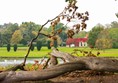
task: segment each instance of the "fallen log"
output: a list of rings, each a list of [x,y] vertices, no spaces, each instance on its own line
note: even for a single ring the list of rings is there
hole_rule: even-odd
[[[21,81],[33,81],[44,80],[56,77],[63,74],[67,72],[70,72],[76,70],[82,70],[87,68],[85,67],[84,63],[78,62],[79,61],[76,62],[66,63],[54,66],[55,67],[48,68],[43,70],[35,71],[9,71],[0,73],[0,83],[11,83]]]
[[[88,65],[88,69],[102,71],[106,71],[111,72],[109,71],[113,72],[117,72],[118,68],[118,60],[114,59],[110,59],[102,57],[77,57],[72,55],[68,53],[62,52],[55,49],[52,49],[54,50],[50,53],[53,57],[54,56],[58,58],[61,58],[67,61],[67,62],[78,61],[82,62],[86,64],[87,67]]]
[[[64,59],[65,61],[66,59],[66,62],[62,64],[55,65],[42,70],[34,71],[13,71],[14,69],[16,70],[16,68],[13,68],[12,71],[6,71],[0,73],[0,83],[8,83],[12,82],[10,83],[21,81],[36,81],[45,80],[49,79],[54,78],[68,72],[71,72],[77,70],[92,70],[102,72],[116,72],[117,74],[118,70],[118,61],[117,59],[113,59],[101,57],[77,57],[72,55],[68,53],[60,52],[62,51],[53,50],[50,54],[52,55],[50,56],[54,56],[53,59],[49,59],[51,60],[54,60],[59,57],[60,58]],[[49,61],[51,62],[53,61]]]
[[[77,70],[91,70],[100,71],[104,72],[102,71],[113,72],[118,72],[118,60],[106,58],[96,57],[80,57],[82,58],[78,58],[78,60],[70,62],[65,62],[67,63],[57,65],[50,68],[44,69],[45,70],[33,71],[8,71],[0,73],[0,83],[7,83],[11,82],[11,83],[19,81],[30,81],[45,80],[53,78],[68,72],[71,72]]]

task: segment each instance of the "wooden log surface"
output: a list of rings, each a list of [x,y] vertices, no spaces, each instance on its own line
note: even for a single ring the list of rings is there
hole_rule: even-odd
[[[54,78],[65,73],[70,72],[77,70],[92,70],[106,72],[106,71],[109,72],[118,72],[118,61],[117,59],[113,59],[101,57],[77,57],[70,55],[72,54],[62,52],[55,50],[53,50],[50,54],[53,56],[62,58],[66,60],[67,60],[67,62],[62,64],[59,64],[43,70],[35,71],[5,71],[0,73],[0,83],[8,83],[12,82],[11,83],[19,81],[36,81],[45,80],[49,79]]]

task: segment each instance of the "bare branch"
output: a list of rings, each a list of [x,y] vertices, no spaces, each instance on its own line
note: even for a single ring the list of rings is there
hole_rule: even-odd
[[[25,65],[26,61],[27,58],[30,52],[31,46],[32,48],[32,43],[37,39],[40,34],[42,34],[46,36],[48,36],[42,33],[40,33],[40,32],[46,24],[56,19],[57,17],[58,19],[58,17],[61,13],[59,15],[54,18],[50,20],[49,20],[42,25],[38,32],[37,36],[33,39],[31,41],[26,55],[25,55],[23,64]]]

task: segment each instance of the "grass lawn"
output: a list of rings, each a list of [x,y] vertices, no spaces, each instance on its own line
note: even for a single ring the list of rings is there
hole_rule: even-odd
[[[77,49],[87,51],[92,51],[92,53],[96,55],[98,51],[100,52],[100,55],[98,56],[103,57],[118,57],[118,49],[111,49],[101,50],[95,50],[97,49],[92,50],[89,48],[70,48],[66,47],[62,47],[58,49],[61,50],[61,51],[70,53],[74,50],[72,49]],[[78,51],[79,56],[83,56],[83,54],[79,52]]]
[[[24,57],[26,55],[28,47],[18,47],[18,50],[15,52],[14,52],[12,47],[10,52],[7,52],[6,47],[0,47],[0,57]],[[91,51],[95,54],[99,51],[101,53],[100,56],[101,57],[118,57],[118,49],[105,49],[107,50],[102,51],[104,50],[93,50]],[[36,47],[34,51],[30,51],[29,57],[42,57],[46,55],[48,55],[46,54],[52,51],[50,50],[48,50],[47,47],[42,47],[40,51],[37,51]],[[58,47],[59,50],[65,52],[72,53],[73,51],[73,49],[77,49],[89,51],[92,49],[88,48],[74,48],[62,47]],[[82,56],[82,53],[79,52],[79,56]]]
[[[0,50],[0,57],[24,57],[26,55],[28,48],[29,47],[18,47],[18,48],[16,52],[14,52],[12,47],[9,53],[5,47],[1,47]],[[29,57],[42,57],[47,54],[47,53],[51,51],[52,50],[49,50],[45,47],[44,47],[40,50],[42,51],[37,51],[36,47],[34,51],[30,51]]]

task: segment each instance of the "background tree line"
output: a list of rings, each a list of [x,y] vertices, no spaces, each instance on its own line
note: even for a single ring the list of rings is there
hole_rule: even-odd
[[[0,46],[2,46],[8,44],[14,44],[12,45],[18,44],[27,45],[30,41],[31,39],[35,37],[37,33],[41,26],[41,25],[36,24],[33,22],[23,22],[23,23],[19,25],[16,23],[11,23],[0,25]],[[114,21],[115,22],[111,22],[111,24],[104,25],[104,26],[100,24],[98,24],[91,29],[91,30],[87,32],[88,31],[82,31],[77,34],[76,34],[72,37],[76,38],[81,37],[85,37],[87,33],[89,35],[88,38],[88,45],[91,47],[97,47],[98,49],[113,48],[111,47],[116,48],[118,48],[118,22]],[[60,33],[57,37],[58,40],[56,41],[59,43],[57,44],[62,46],[66,44],[67,34],[66,34],[68,27],[63,25],[63,23],[59,23],[59,24],[55,26],[55,30],[56,28],[57,30],[61,28],[63,29],[62,33]],[[41,34],[36,42],[38,41],[42,41],[43,46],[47,45],[51,40],[48,38],[42,35]],[[44,33],[48,35],[49,35],[51,31],[51,27],[45,27],[42,31],[42,33]]]
[[[27,45],[30,41],[32,39],[37,35],[39,28],[40,30],[41,25],[36,24],[33,22],[23,22],[23,23],[19,25],[16,23],[12,24],[14,23],[10,23],[6,24],[6,22],[4,25],[0,25],[0,46],[6,45],[7,44],[11,44],[13,45],[18,44]],[[59,34],[58,39],[58,41],[57,39],[59,45],[63,44],[63,42],[65,42],[67,38],[67,36],[65,32],[66,30],[62,23],[60,23],[56,26],[56,30],[57,29],[64,27],[65,30],[63,32]],[[42,41],[43,43],[41,44],[45,45],[48,43],[46,42],[51,40],[50,39],[45,37],[44,35],[40,35],[37,40],[36,42],[38,41]],[[51,27],[44,27],[42,31],[41,32],[41,33],[45,33],[45,34],[49,35],[51,31]]]
[[[114,21],[115,22],[111,22],[111,24],[108,24],[104,26],[100,24],[99,24],[92,28],[92,30],[90,30],[88,38],[88,45],[91,47],[95,47],[99,49],[115,48],[118,48],[118,22]]]

